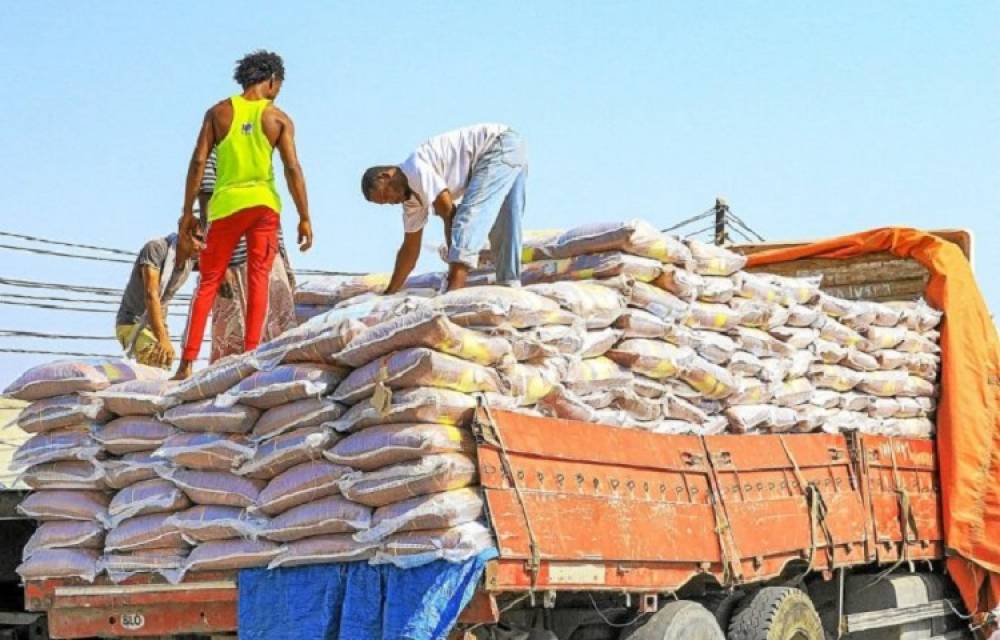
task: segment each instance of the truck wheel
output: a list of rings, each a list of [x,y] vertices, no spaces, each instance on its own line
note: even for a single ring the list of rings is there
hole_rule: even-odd
[[[825,636],[820,619],[807,594],[798,589],[783,587],[768,587],[760,590],[732,617],[729,627],[729,640],[824,640]]]
[[[692,601],[674,601],[666,605],[653,615],[641,626],[621,636],[630,640],[725,640],[722,630],[711,613],[701,605]]]

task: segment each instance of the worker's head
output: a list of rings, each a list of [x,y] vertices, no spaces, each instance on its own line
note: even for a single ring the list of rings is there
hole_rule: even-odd
[[[378,204],[401,204],[409,197],[410,191],[405,175],[395,166],[374,166],[364,172],[361,185],[362,193],[366,200]]]
[[[204,229],[200,223],[195,224],[190,233],[180,233],[177,238],[177,248],[179,253],[191,257],[196,256],[201,252],[205,245],[205,236]]]
[[[282,59],[277,53],[261,50],[256,50],[237,61],[233,79],[245,90],[259,85],[263,94],[267,99],[274,100],[280,91],[284,78],[284,67]]]

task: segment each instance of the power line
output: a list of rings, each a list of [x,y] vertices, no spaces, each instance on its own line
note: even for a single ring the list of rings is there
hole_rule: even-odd
[[[65,340],[85,340],[118,341],[118,337],[107,335],[87,335],[59,334],[13,329],[0,329],[0,338],[23,338],[42,339]],[[202,342],[211,343],[210,339],[206,338]]]
[[[37,355],[54,355],[80,357],[91,357],[118,358],[122,357],[120,353],[116,354],[92,353],[77,352],[46,350],[23,349],[7,348],[0,348],[0,352],[5,353]]]
[[[676,230],[682,227],[715,214],[715,209],[713,208],[707,210],[704,212],[686,219],[668,228],[662,229],[663,232],[668,232]]]
[[[136,253],[119,249],[82,244],[71,243],[15,233],[0,231],[0,236],[10,237],[39,243],[100,251],[129,256],[135,256]]]
[[[96,313],[115,313],[115,309],[102,309],[71,307],[60,305],[53,305],[36,302],[27,302],[11,300],[6,300],[0,299],[0,304],[38,308],[54,310],[83,312]],[[172,317],[187,317],[186,313],[169,313],[168,315]]]
[[[55,296],[25,294],[11,293],[0,291],[0,296],[19,299],[36,300],[58,302],[68,302],[88,304],[118,304],[118,301],[111,299],[103,299],[97,298],[93,299],[83,298],[67,298]]]
[[[69,284],[7,278],[0,277],[0,285],[26,289],[53,290],[69,293],[77,293],[112,297],[119,301],[125,290],[112,288]],[[176,294],[171,301],[191,300],[190,294]],[[14,295],[1,292],[0,295]]]
[[[22,247],[4,244],[0,244],[0,249],[4,249],[24,252],[42,255],[47,255],[87,260],[100,262],[132,264],[135,261],[129,260],[76,254],[26,247]]]

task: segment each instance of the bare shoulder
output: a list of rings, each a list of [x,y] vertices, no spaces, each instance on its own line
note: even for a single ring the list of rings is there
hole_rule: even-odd
[[[285,112],[273,103],[271,103],[265,110],[263,116],[283,124],[287,124],[292,122],[291,117]]]

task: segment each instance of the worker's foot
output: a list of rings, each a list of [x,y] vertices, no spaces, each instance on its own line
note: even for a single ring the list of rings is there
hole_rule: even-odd
[[[191,377],[193,370],[193,363],[190,361],[182,360],[175,375],[170,379],[176,381],[182,381]]]

